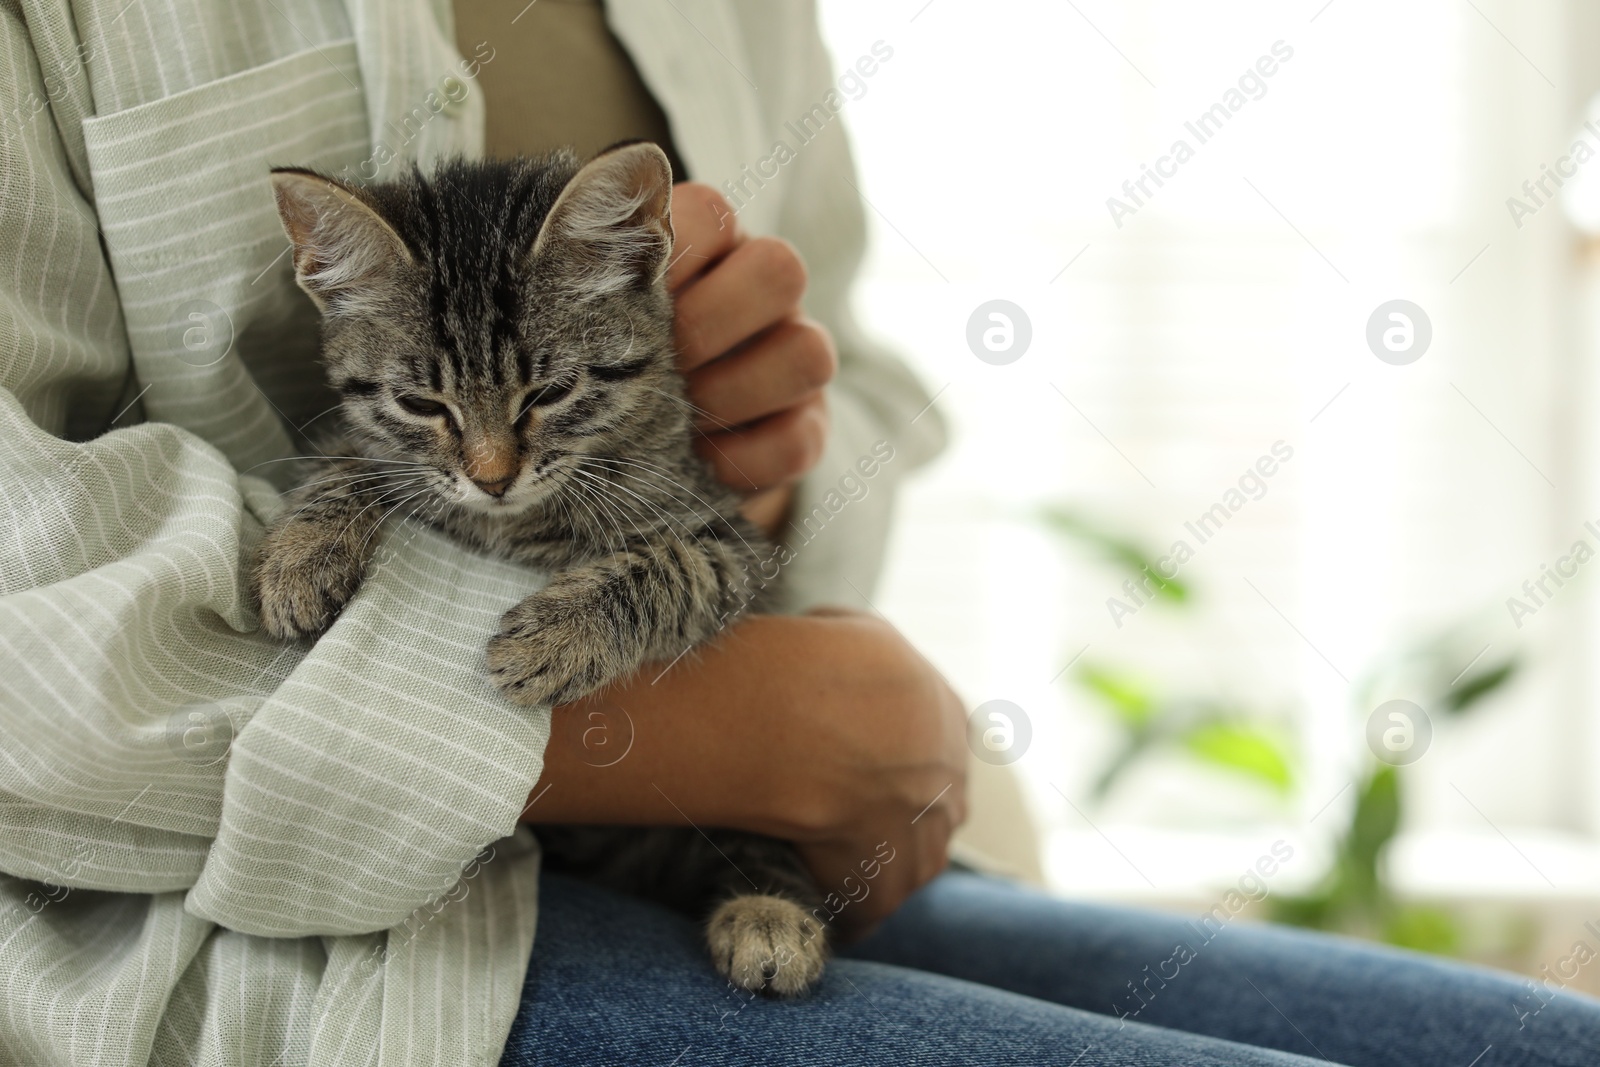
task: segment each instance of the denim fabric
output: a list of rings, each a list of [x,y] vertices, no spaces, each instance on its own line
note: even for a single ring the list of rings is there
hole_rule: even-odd
[[[653,905],[550,874],[543,877],[536,947],[502,1064],[851,1065],[878,1067],[969,1064],[1129,1067],[1346,1064],[1356,1067],[1506,1067],[1510,1065],[1600,1066],[1600,1003],[1571,994],[1532,996],[1525,979],[1330,937],[1237,922],[1216,930],[1163,914],[1062,901],[995,879],[952,872],[924,888],[872,937],[834,959],[818,988],[802,999],[782,1003],[740,993],[714,975],[694,922]]]

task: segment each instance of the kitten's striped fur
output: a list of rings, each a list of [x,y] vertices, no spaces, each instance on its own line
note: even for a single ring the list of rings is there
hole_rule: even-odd
[[[691,407],[675,365],[672,304],[663,280],[671,251],[670,169],[660,148],[642,143],[611,148],[583,166],[566,151],[537,159],[445,163],[432,173],[354,189],[303,169],[274,170],[273,183],[301,286],[323,310],[323,356],[341,403],[342,426],[264,540],[254,571],[263,627],[282,638],[323,632],[359,587],[381,523],[394,514],[424,517],[471,547],[552,571],[550,583],[508,611],[486,653],[491,676],[510,699],[529,706],[571,702],[653,661],[669,661],[709,638],[751,599],[752,577],[771,549],[691,447]],[[789,847],[735,834],[729,845],[754,869],[762,894],[730,895],[725,861],[696,861],[672,831],[596,831],[546,835],[553,862],[623,872],[633,888],[651,889],[665,881],[698,887],[698,906],[718,905],[707,931],[720,969],[745,988],[798,992],[820,973],[825,945],[820,926],[806,911],[816,897]],[[768,967],[780,950],[790,961]]]

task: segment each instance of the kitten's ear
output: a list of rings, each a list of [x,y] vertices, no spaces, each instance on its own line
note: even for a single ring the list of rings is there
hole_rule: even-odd
[[[323,311],[332,303],[347,303],[387,281],[397,264],[413,262],[411,254],[392,227],[345,186],[314,173],[292,168],[273,169],[271,179],[280,219],[292,244],[297,283]]]
[[[563,189],[547,216],[530,251],[530,258],[559,257],[567,268],[575,288],[596,295],[654,283],[664,274],[672,247],[671,207],[672,173],[666,154],[652,142],[634,142],[605,150],[582,167]]]

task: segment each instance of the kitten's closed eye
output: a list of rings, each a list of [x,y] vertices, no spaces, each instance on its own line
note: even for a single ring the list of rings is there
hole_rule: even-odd
[[[425,417],[441,417],[452,418],[449,408],[441,402],[410,394],[401,394],[396,396],[396,403],[403,408],[413,414]]]
[[[568,378],[549,383],[532,391],[525,396],[522,412],[524,416],[532,407],[546,406],[557,402],[571,393],[576,384],[576,378]]]

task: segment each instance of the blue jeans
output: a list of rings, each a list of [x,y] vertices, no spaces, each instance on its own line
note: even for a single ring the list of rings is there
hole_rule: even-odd
[[[1236,922],[1214,931],[1168,915],[1064,901],[992,878],[949,872],[916,894],[876,934],[833,959],[817,989],[801,1000],[775,1001],[740,993],[713,973],[696,924],[676,913],[558,876],[543,877],[535,951],[502,1064],[855,1065],[906,1067],[953,1064],[1147,1067],[1342,1064],[1364,1067],[1504,1067],[1508,1065],[1600,1066],[1600,1003],[1570,993],[1532,992],[1526,979],[1327,936]]]

